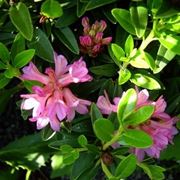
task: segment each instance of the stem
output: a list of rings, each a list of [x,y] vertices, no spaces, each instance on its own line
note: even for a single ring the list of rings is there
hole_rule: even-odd
[[[109,179],[113,177],[113,176],[110,171],[109,171],[107,167],[103,162],[101,159],[101,163],[102,169],[105,174],[108,178]]]
[[[154,39],[154,30],[151,30],[151,31],[148,36],[147,36],[145,40],[143,40],[139,48],[139,49],[144,50],[148,45],[149,43],[150,45],[150,41],[151,43]]]
[[[103,145],[103,150],[107,150],[106,149],[117,141],[118,141],[118,140],[120,137],[123,131],[123,129],[121,126],[118,130],[118,131],[112,139]]]
[[[25,180],[29,180],[30,179],[31,171],[32,170],[27,170],[25,178]]]

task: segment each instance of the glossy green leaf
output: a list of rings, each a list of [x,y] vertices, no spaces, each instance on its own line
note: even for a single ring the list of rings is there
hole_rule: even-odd
[[[9,68],[4,71],[4,76],[7,78],[19,77],[20,75],[20,73],[18,69],[13,67],[9,65],[8,67]]]
[[[126,56],[129,56],[132,51],[133,51],[134,47],[134,41],[132,35],[129,35],[126,40],[125,43],[125,48]]]
[[[77,158],[78,160],[79,156],[79,152],[75,149],[73,148],[69,145],[65,145],[67,144],[63,145],[60,147],[60,150],[63,156],[63,162],[65,165],[69,165],[75,162]]]
[[[118,176],[120,178],[125,178],[129,176],[133,173],[136,168],[136,156],[133,154],[131,154],[129,155],[122,160],[118,165],[115,171],[115,175],[116,177]]]
[[[156,70],[155,68],[153,72],[155,73],[159,73],[171,60],[175,57],[176,53],[175,53],[161,45],[160,45],[157,55],[155,62],[156,66]]]
[[[178,161],[180,158],[179,147],[180,149],[180,134],[178,134],[174,137],[173,142],[173,144],[169,144],[167,148],[166,149],[162,151],[160,158],[162,160],[171,160],[173,159]],[[175,125],[177,126],[180,121],[177,121],[179,122]]]
[[[52,130],[48,125],[47,127],[43,128],[41,132],[41,136],[43,141],[47,141],[51,139],[56,133],[56,132]]]
[[[9,102],[9,101],[14,94],[19,91],[19,90],[18,86],[16,86],[10,89],[1,89],[0,92],[0,98],[1,96],[0,101],[0,115],[6,110],[8,109],[6,109]],[[1,78],[1,74],[0,76]]]
[[[63,27],[65,28],[60,28],[56,29],[55,33],[58,39],[72,52],[76,54],[79,54],[79,49],[77,41],[75,36],[71,29],[68,27]]]
[[[134,129],[129,129],[125,131],[122,137],[123,141],[129,145],[130,146],[138,148],[147,148],[151,146],[152,146],[153,142],[152,138],[146,133],[143,131],[138,130]]]
[[[89,1],[88,3],[87,10],[91,10],[102,6],[118,1],[116,0],[98,0],[94,1]]]
[[[12,64],[15,66],[13,67],[21,68],[27,64],[27,63],[31,61],[35,53],[35,50],[33,49],[27,49],[29,50],[25,50],[17,54],[12,62]]]
[[[136,32],[136,34],[140,39],[144,34],[146,29],[148,16],[148,12],[147,8],[146,8],[142,6],[134,6],[130,7],[130,12],[131,20]]]
[[[58,28],[60,28],[68,26],[72,24],[77,20],[78,20],[78,18],[75,11],[77,11],[73,8],[75,7],[68,9],[63,10],[63,14],[60,18],[59,17],[55,23],[55,26]],[[68,15],[68,19],[67,17]]]
[[[124,123],[127,123],[129,125],[137,125],[146,121],[151,117],[154,112],[155,108],[154,110],[154,106],[150,105],[147,105],[143,106],[139,108],[130,114],[124,121]]]
[[[180,55],[180,49],[179,51],[180,47],[180,36],[173,35],[169,35],[161,34],[159,38],[160,43],[169,50],[170,50],[179,55]]]
[[[151,10],[154,15],[157,13],[162,4],[163,0],[148,0],[147,2],[148,6]]]
[[[95,121],[100,118],[104,118],[103,117],[99,109],[98,108],[95,103],[92,103],[90,112],[91,118],[92,123]]]
[[[24,50],[25,50],[25,40],[23,36],[19,33],[18,33],[15,38],[11,48],[11,60],[13,60],[17,54]]]
[[[137,98],[137,94],[135,90],[133,89],[128,89],[123,95],[120,101],[119,101],[117,113],[118,119],[121,124],[123,120],[135,109]]]
[[[88,143],[87,139],[84,135],[80,135],[78,138],[78,143],[83,147],[85,147]]]
[[[6,46],[2,43],[0,41],[0,60],[6,64],[10,59],[10,55],[8,50]]]
[[[153,78],[150,76],[139,73],[135,73],[137,74],[133,74],[131,77],[130,81],[138,86],[152,90],[159,89],[161,89],[161,86],[158,81],[157,81]]]
[[[42,15],[46,16],[46,17],[54,19],[55,18],[60,17],[63,13],[63,11],[59,2],[55,0],[46,0],[46,1],[42,3],[41,7],[41,11]]]
[[[52,176],[55,177],[57,173],[57,171],[61,171],[60,170],[64,164],[63,163],[63,155],[59,152],[57,153],[55,153],[51,158],[51,162],[52,172]]]
[[[125,53],[123,49],[118,45],[114,43],[111,43],[110,46],[111,49],[113,54],[118,61],[121,61],[121,58],[125,56]]]
[[[111,140],[113,136],[114,130],[114,126],[111,121],[107,120],[109,119],[102,118],[100,118],[96,120],[93,125],[93,128],[96,135],[99,139],[106,142]]]
[[[139,50],[134,49],[131,53],[131,55],[130,53],[131,59],[130,63],[133,67],[147,69],[151,68],[149,69],[153,70],[155,69],[155,62],[153,58],[149,53],[142,51],[144,50],[137,49]]]
[[[4,63],[0,61],[0,70],[8,68],[7,67],[5,63],[4,65]]]
[[[113,64],[104,64],[106,65],[95,66],[90,68],[89,70],[94,74],[108,77],[111,77],[117,74],[117,66],[116,66]]]
[[[165,177],[163,173],[165,170],[165,169],[159,166],[155,165],[150,165],[143,163],[139,163],[140,168],[141,167],[151,180],[163,180]]]
[[[112,14],[118,22],[125,30],[131,34],[135,35],[136,33],[134,27],[133,27],[130,15],[130,12],[128,10],[116,8],[112,10]]]
[[[83,3],[79,0],[77,0],[77,16],[80,17],[86,12],[88,4],[88,2],[83,2]]]
[[[95,157],[93,153],[86,152],[82,152],[84,153],[81,153],[79,157],[75,162],[73,165],[72,171],[71,174],[71,179],[75,180],[79,180],[78,179],[84,171],[85,171],[90,167],[93,165],[94,159]]]
[[[29,46],[29,48],[31,48],[35,49],[35,54],[41,58],[49,62],[53,62],[53,49],[51,44],[46,35],[43,31],[38,28],[37,30],[36,28],[35,34],[32,41],[28,44]]]
[[[121,85],[127,82],[131,77],[131,72],[127,69],[125,69],[121,68],[119,72],[118,84]]]
[[[10,18],[13,24],[19,31],[24,37],[25,38],[30,41],[31,41],[31,40],[33,36],[33,27],[30,14],[28,9],[26,5],[24,3],[20,2],[15,6],[14,5],[10,7],[9,12]]]
[[[9,83],[10,79],[9,79],[4,76],[5,75],[1,73],[0,76],[0,89],[1,89],[7,85]]]

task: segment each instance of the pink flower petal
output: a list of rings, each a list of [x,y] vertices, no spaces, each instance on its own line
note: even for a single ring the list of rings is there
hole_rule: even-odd
[[[48,84],[49,80],[48,76],[45,75],[39,72],[39,71],[36,67],[31,61],[29,64],[29,66],[24,67],[22,70],[24,74],[21,76],[22,79],[27,80],[35,80],[40,82],[44,84]]]

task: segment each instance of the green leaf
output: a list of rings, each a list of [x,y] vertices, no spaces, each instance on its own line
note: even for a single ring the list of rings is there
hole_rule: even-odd
[[[118,165],[115,171],[115,176],[118,176],[120,178],[125,178],[129,176],[133,173],[136,168],[136,156],[133,154],[131,154],[129,155],[122,160]]]
[[[109,119],[102,118],[100,118],[96,120],[93,125],[93,128],[96,135],[99,139],[106,142],[111,140],[113,136],[114,130],[114,126],[111,121],[107,120]]]
[[[70,28],[68,27],[63,27],[65,28],[60,28],[56,29],[55,34],[57,37],[69,50],[75,54],[79,54],[79,49],[77,41],[74,34]]]
[[[1,60],[6,64],[10,59],[10,55],[8,50],[4,44],[0,42],[0,60]]]
[[[80,17],[86,12],[88,4],[88,2],[83,2],[82,4],[80,0],[77,0],[77,16]]]
[[[7,78],[19,77],[20,75],[19,69],[13,67],[9,65],[8,68],[9,69],[6,69],[5,73],[4,71],[4,76]]]
[[[4,89],[0,90],[0,98],[1,96],[0,101],[0,115],[5,111],[10,99],[11,99],[14,94],[19,91],[19,90],[18,86],[16,86],[10,89]]]
[[[25,40],[23,36],[19,33],[18,33],[15,38],[11,48],[11,59],[13,60],[17,54],[23,51],[24,49],[25,51]]]
[[[51,176],[55,177],[56,175],[63,165],[63,155],[59,152],[57,153],[55,153],[51,158],[51,163],[52,171],[53,171],[51,175]]]
[[[132,51],[133,51],[134,47],[134,41],[132,35],[129,35],[126,40],[125,43],[125,48],[126,56],[129,56]]]
[[[60,3],[55,0],[46,0],[46,1],[42,3],[41,7],[41,11],[42,15],[46,16],[46,17],[54,19],[55,18],[62,16],[63,12],[62,8],[61,7]]]
[[[15,6],[14,5],[10,7],[9,12],[10,18],[13,24],[19,31],[23,36],[25,38],[30,41],[31,41],[31,40],[33,36],[33,27],[30,14],[28,9],[26,5],[24,3],[20,2]]]
[[[118,61],[121,61],[121,58],[125,56],[125,53],[123,49],[118,45],[114,43],[111,43],[110,46],[111,49],[113,54]]]
[[[149,119],[154,112],[154,106],[152,105],[147,105],[143,106],[139,108],[130,114],[124,121],[124,123],[127,123],[129,125],[137,125],[144,122]]]
[[[156,14],[161,6],[162,5],[162,1],[164,0],[148,0],[147,2],[148,6],[151,10],[153,14]]]
[[[46,35],[43,31],[38,28],[39,29],[36,29],[33,39],[28,45],[29,45],[29,48],[31,48],[35,49],[35,54],[41,58],[49,62],[53,62],[53,49],[51,44]]]
[[[83,147],[85,147],[88,143],[87,139],[84,135],[80,135],[78,138],[78,143]]]
[[[179,55],[180,55],[180,49],[179,51],[180,47],[180,36],[172,35],[167,35],[163,33],[162,33],[159,38],[160,43],[169,50],[170,50]]]
[[[95,66],[90,68],[89,70],[93,73],[97,75],[105,76],[107,77],[111,77],[117,74],[117,66],[114,64],[103,64],[105,65]]]
[[[25,50],[17,54],[12,62],[12,64],[15,66],[13,67],[21,68],[27,64],[27,63],[31,61],[35,53],[35,50],[33,49],[27,49],[29,50]]]
[[[8,67],[3,63],[0,61],[0,70],[5,69]]]
[[[124,119],[135,109],[137,98],[137,94],[135,90],[133,89],[128,89],[123,95],[120,101],[119,101],[117,113],[118,119],[120,123],[121,124]]]
[[[176,54],[170,50],[166,48],[162,45],[160,45],[157,55],[155,62],[156,66],[156,70],[155,68],[153,72],[155,73],[159,73],[170,61],[174,58]]]
[[[79,152],[75,149],[74,149],[69,145],[62,145],[60,148],[61,152],[63,156],[63,162],[65,165],[69,165],[75,162],[77,158],[78,160],[79,156]]]
[[[79,157],[75,162],[73,165],[71,176],[71,179],[75,180],[79,180],[78,179],[84,171],[85,171],[90,167],[93,165],[94,159],[95,157],[93,153],[86,152],[82,152],[84,153],[81,153]]]
[[[142,50],[138,49],[137,51],[135,50],[131,53],[131,57],[132,55],[130,63],[133,67],[140,68],[148,69],[151,68],[149,69],[154,70],[155,66],[155,62],[153,58],[149,53],[145,52]]]
[[[165,169],[159,166],[155,165],[148,165],[144,163],[139,163],[138,166],[140,166],[149,177],[151,180],[163,180],[165,177],[163,173],[165,170]]]
[[[77,20],[78,20],[78,18],[75,11],[76,11],[74,8],[74,7],[70,9],[69,8],[64,10],[63,9],[63,14],[60,18],[59,17],[55,23],[55,26],[58,28],[60,28],[68,26],[72,24]]]
[[[131,72],[127,69],[125,69],[121,68],[119,72],[119,76],[118,81],[119,85],[121,85],[127,82],[131,77]]]
[[[130,10],[131,20],[136,32],[136,34],[140,39],[144,34],[146,29],[147,23],[148,13],[147,8],[146,8],[142,6],[136,6],[138,7],[133,6],[129,8],[131,9]]]
[[[125,30],[131,34],[136,35],[136,33],[134,27],[133,27],[130,15],[130,12],[128,10],[116,8],[112,10],[112,14],[114,17],[118,22]]]
[[[93,123],[98,119],[101,118],[103,118],[103,117],[100,111],[96,105],[95,103],[92,103],[90,112],[92,124]]]
[[[161,89],[161,86],[158,81],[157,81],[153,78],[147,75],[146,75],[139,73],[135,73],[137,74],[133,74],[131,77],[130,81],[138,86],[152,90],[159,89]]]
[[[0,89],[4,88],[9,82],[11,80],[9,79],[4,76],[5,75],[1,73],[0,76]]]
[[[43,141],[47,141],[51,139],[56,133],[56,131],[54,131],[48,126],[46,126],[46,127],[42,129],[41,133],[42,139]]]
[[[152,138],[146,133],[143,131],[133,129],[129,129],[125,131],[122,137],[122,140],[130,146],[138,148],[147,148],[152,146],[153,142]]]
[[[94,1],[89,1],[88,3],[87,10],[91,10],[102,6],[118,1],[116,0],[98,0]]]
[[[177,160],[177,162],[180,158],[180,154],[179,152],[180,146],[180,134],[179,134],[175,136],[173,140],[173,144],[169,144],[167,148],[162,151],[160,158],[162,160]]]

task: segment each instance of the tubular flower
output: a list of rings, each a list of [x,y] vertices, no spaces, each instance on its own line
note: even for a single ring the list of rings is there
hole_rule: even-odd
[[[60,122],[65,119],[70,122],[75,116],[75,111],[81,114],[86,114],[88,111],[87,105],[88,107],[91,103],[90,101],[77,98],[71,91],[68,87],[69,84],[74,83],[90,81],[92,80],[92,76],[88,75],[88,70],[85,63],[82,58],[81,58],[69,66],[65,57],[61,55],[57,55],[55,52],[54,56],[55,66],[55,70],[50,67],[45,69],[45,74],[41,73],[32,62],[27,66],[22,69],[23,73],[21,77],[24,80],[34,80],[38,81],[44,85],[42,87],[38,86],[33,86],[32,91],[34,92],[31,94],[25,94],[21,95],[23,101],[21,105],[21,109],[28,110],[32,110],[32,116],[29,121],[36,122],[37,129],[42,129],[49,123],[51,127],[54,131],[59,131],[60,127]]]
[[[103,38],[103,31],[106,29],[107,25],[105,21],[101,20],[100,22],[96,21],[92,26],[90,26],[88,17],[84,17],[82,20],[83,30],[83,36],[81,36],[79,37],[80,43],[80,49],[83,53],[87,54],[92,57],[96,57],[98,54],[98,53],[102,51],[104,45],[108,45],[112,40],[112,37]]]
[[[136,104],[136,110],[141,107],[145,105],[152,105],[156,108],[155,109],[152,115],[147,121],[136,126],[130,126],[129,128],[133,129],[132,128],[141,130],[145,132],[150,135],[153,141],[153,145],[151,147],[147,148],[139,149],[141,148],[131,148],[130,151],[134,153],[137,157],[139,161],[142,161],[145,155],[146,154],[151,157],[159,158],[160,156],[160,151],[166,148],[169,143],[172,143],[173,138],[176,133],[177,135],[177,129],[173,126],[176,120],[177,120],[174,116],[174,118],[170,117],[166,112],[165,114],[165,109],[167,105],[165,101],[162,96],[156,101],[153,101],[149,100],[149,95],[148,91],[145,89],[137,93],[137,97],[138,97]],[[103,114],[110,114],[110,113],[115,111],[115,109],[117,113],[117,109],[118,101],[120,101],[120,98],[115,98],[114,101],[116,100],[116,104],[111,104],[106,94],[106,97],[102,96],[98,97],[97,105]]]

